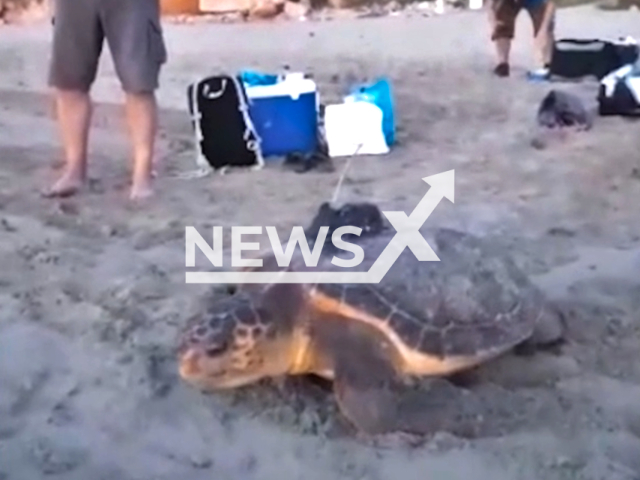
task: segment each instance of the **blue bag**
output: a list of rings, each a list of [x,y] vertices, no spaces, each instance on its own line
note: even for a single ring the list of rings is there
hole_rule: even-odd
[[[355,86],[351,91],[350,97],[356,100],[366,101],[374,104],[382,110],[383,114],[383,131],[387,145],[391,146],[395,141],[394,105],[390,83],[386,78],[380,78],[373,83]]]

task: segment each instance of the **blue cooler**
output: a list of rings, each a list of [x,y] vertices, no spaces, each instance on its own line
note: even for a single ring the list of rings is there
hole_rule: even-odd
[[[285,156],[294,153],[306,154],[315,152],[317,147],[318,111],[318,99],[316,87],[314,80],[304,78],[304,74],[288,74],[279,82],[272,85],[265,85],[247,86],[246,91],[249,102],[249,114],[256,130],[261,139],[261,148],[263,157]]]

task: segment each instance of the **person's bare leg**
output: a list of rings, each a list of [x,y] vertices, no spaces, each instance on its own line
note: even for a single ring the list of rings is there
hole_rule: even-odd
[[[86,178],[87,168],[87,151],[91,114],[91,101],[88,93],[80,91],[61,90],[57,89],[55,93],[56,112],[63,143],[65,162],[64,172],[51,188],[45,191],[44,195],[49,197],[74,195],[82,186]]]
[[[155,93],[159,85],[159,74],[167,55],[163,37],[158,4],[158,0],[137,0],[133,1],[113,0],[101,0],[105,5],[111,3],[102,17],[105,35],[112,57],[116,72],[126,96],[125,110],[132,147],[132,177],[130,199],[136,200],[148,197],[152,194],[153,161],[157,128],[157,110]]]
[[[536,61],[539,68],[544,68],[550,65],[554,42],[555,4],[548,0],[545,4],[542,11],[538,14],[532,16],[535,32],[535,51]]]
[[[510,0],[494,0],[489,6],[489,16],[492,33],[491,37],[495,47],[497,63],[493,73],[501,77],[509,76],[509,63],[515,18],[517,14],[517,7],[508,2]]]
[[[495,40],[495,46],[497,61],[497,63],[503,63],[508,64],[509,62],[511,46],[512,41],[508,38],[499,38]]]
[[[155,95],[151,93],[143,94],[135,94],[127,93],[126,98],[126,116],[133,149],[133,162],[132,183],[130,195],[130,199],[140,199],[152,195],[152,177],[154,164],[153,159],[154,155],[155,139],[157,128],[157,109]]]

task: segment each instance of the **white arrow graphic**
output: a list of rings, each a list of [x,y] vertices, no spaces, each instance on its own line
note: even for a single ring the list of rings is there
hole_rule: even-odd
[[[311,284],[328,283],[379,283],[390,269],[407,246],[419,261],[439,261],[437,255],[419,231],[444,197],[454,204],[454,169],[445,172],[422,178],[431,187],[408,217],[405,212],[400,211],[382,212],[397,232],[368,272],[303,272],[291,271],[259,272],[243,271],[221,272],[186,272],[186,283],[232,283],[236,284],[249,283],[307,283]]]

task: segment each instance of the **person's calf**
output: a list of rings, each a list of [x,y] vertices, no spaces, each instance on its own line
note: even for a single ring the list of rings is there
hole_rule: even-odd
[[[86,179],[87,167],[87,149],[88,137],[91,115],[91,102],[88,92],[83,91],[63,90],[57,89],[55,93],[56,116],[62,138],[65,158],[65,166],[61,177],[49,188],[42,192],[45,197],[67,196],[75,194],[83,185]]]
[[[556,9],[555,5],[552,1],[548,0],[535,11],[531,13],[533,23],[535,38],[534,37],[536,59],[539,68],[548,68],[552,58],[555,36],[555,17]]]
[[[126,98],[126,114],[132,145],[133,167],[130,199],[144,199],[152,194],[152,181],[154,165],[153,159],[154,155],[155,139],[157,128],[157,107],[154,93],[127,93]]]

